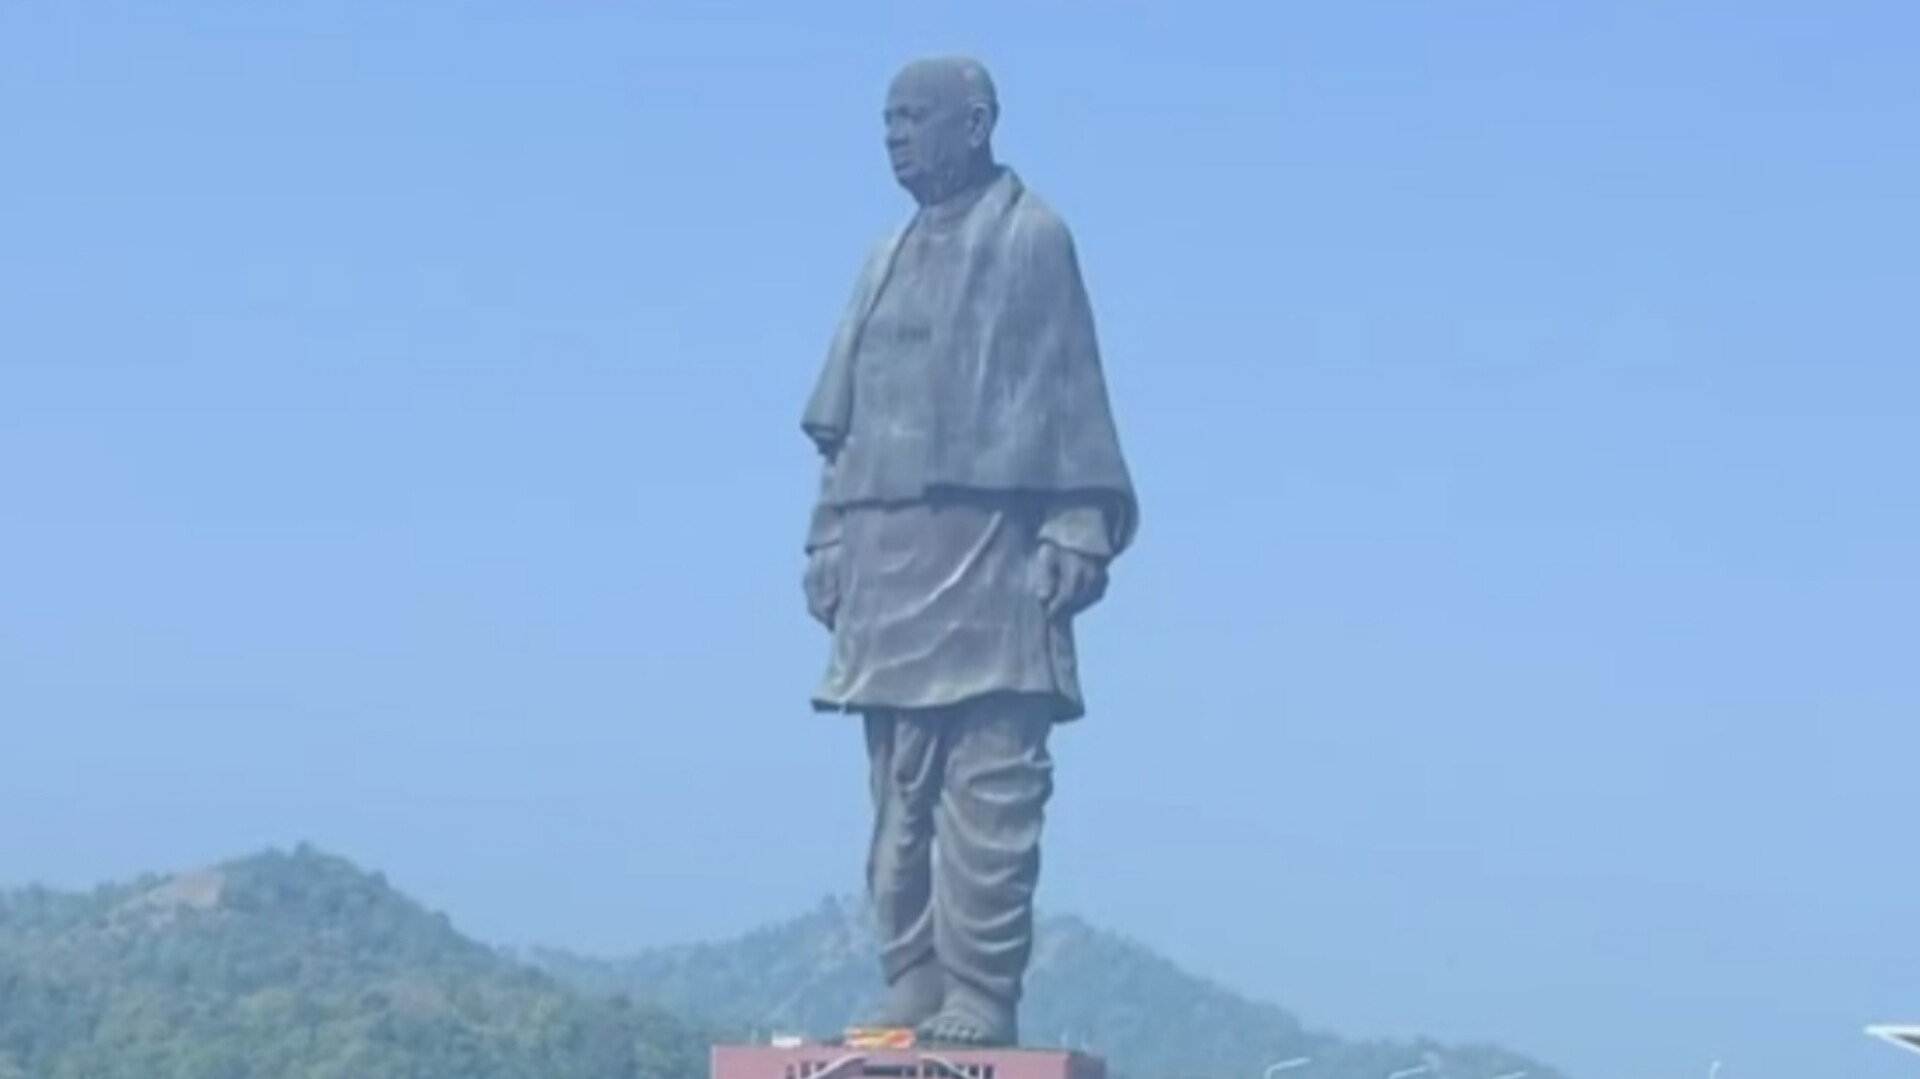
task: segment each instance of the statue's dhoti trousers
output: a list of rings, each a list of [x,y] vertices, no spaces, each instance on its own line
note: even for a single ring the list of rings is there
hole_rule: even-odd
[[[865,725],[871,770],[874,823],[868,866],[868,885],[878,924],[882,968],[890,984],[915,965],[933,958],[952,977],[1007,1003],[1018,1002],[1033,943],[1033,901],[1040,868],[1040,842],[1045,807],[1053,791],[1052,764],[1047,745],[1056,705],[1043,695],[993,694],[942,708],[867,711]]]

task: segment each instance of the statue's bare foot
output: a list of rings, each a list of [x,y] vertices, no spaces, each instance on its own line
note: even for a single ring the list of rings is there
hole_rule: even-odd
[[[860,1025],[873,1028],[916,1028],[939,1012],[945,996],[944,973],[936,962],[928,960],[911,967],[890,984],[881,1008]]]
[[[1011,1047],[1017,1043],[1015,1008],[970,987],[956,984],[950,988],[939,1012],[916,1027],[916,1040],[933,1044],[972,1047]]]

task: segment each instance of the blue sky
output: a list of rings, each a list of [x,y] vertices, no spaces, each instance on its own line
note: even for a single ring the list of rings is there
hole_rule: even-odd
[[[814,465],[796,417],[863,252],[907,208],[884,169],[877,110],[890,71],[924,52],[973,51],[993,67],[1005,101],[1001,152],[1075,227],[1144,508],[1144,533],[1083,633],[1090,718],[1061,737],[1045,900],[1143,938],[1197,969],[1349,1032],[1500,1038],[1593,1079],[1689,1074],[1723,1057],[1723,1079],[1910,1075],[1911,1060],[1858,1034],[1867,1021],[1920,1018],[1920,875],[1901,849],[1920,749],[1920,499],[1916,499],[1919,8],[1893,0],[1337,3],[549,3],[96,2],[0,8],[0,719],[0,881],[79,884],[309,839],[374,866],[484,937],[613,951],[738,931],[857,885],[865,824],[858,732],[804,707],[825,643],[802,612],[799,550]]]

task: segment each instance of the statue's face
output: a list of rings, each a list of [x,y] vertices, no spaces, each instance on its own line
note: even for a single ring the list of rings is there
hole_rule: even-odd
[[[907,68],[890,88],[883,116],[887,149],[896,180],[922,202],[934,201],[950,193],[957,178],[963,174],[974,152],[984,145],[990,123],[984,108],[970,107],[963,85],[955,75],[933,66]]]

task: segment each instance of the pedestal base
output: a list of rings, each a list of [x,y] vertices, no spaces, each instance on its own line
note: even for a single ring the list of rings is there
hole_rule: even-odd
[[[965,1049],[924,1046],[902,1049],[860,1048],[827,1045],[765,1046],[715,1046],[711,1056],[711,1079],[1107,1079],[1104,1059],[1068,1050],[1040,1049]]]

